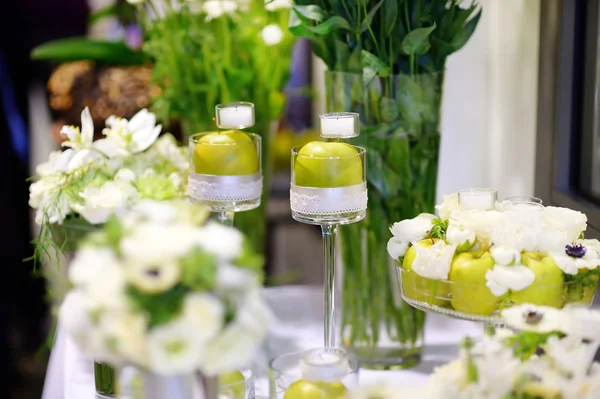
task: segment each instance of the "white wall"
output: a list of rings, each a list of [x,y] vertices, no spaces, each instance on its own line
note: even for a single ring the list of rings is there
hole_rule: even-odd
[[[534,180],[536,120],[537,114],[537,91],[540,0],[479,0],[483,8],[483,14],[476,32],[466,46],[448,59],[442,115],[442,136],[437,194],[440,201],[441,195],[472,187],[490,187],[498,189],[500,199],[514,195],[533,195]],[[322,62],[316,62],[313,67],[314,85],[317,91],[322,93],[324,87]],[[324,96],[320,95],[315,102],[315,116],[324,110]]]

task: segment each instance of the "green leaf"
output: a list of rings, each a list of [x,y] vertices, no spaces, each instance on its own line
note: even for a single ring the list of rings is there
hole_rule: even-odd
[[[83,60],[87,60],[108,63],[118,65],[137,65],[147,61],[146,55],[142,52],[133,50],[122,42],[113,42],[89,39],[84,37],[61,39],[45,43],[33,49],[30,57],[34,60],[47,60],[59,62],[65,62]]]
[[[402,42],[402,49],[405,54],[410,55],[421,55],[426,53],[431,47],[429,39],[430,34],[437,28],[435,24],[430,27],[418,28],[411,31],[406,35]]]
[[[316,34],[324,36],[341,29],[350,30],[351,28],[348,22],[343,18],[339,16],[333,16],[326,21],[315,26],[313,27],[306,27]]]
[[[478,13],[465,25],[463,29],[458,36],[457,35],[453,41],[452,39],[451,47],[453,48],[453,52],[457,51],[463,47],[468,41],[472,35],[475,30],[477,26],[481,16],[482,10],[480,9]]]
[[[399,113],[396,101],[394,99],[387,97],[382,97],[380,101],[380,113],[381,119],[385,122],[391,122],[397,119]]]
[[[372,23],[374,17],[376,13],[382,5],[384,1],[385,0],[381,0],[373,6],[369,11],[362,23],[361,26],[360,33],[365,32]]]
[[[385,197],[397,195],[402,186],[402,182],[398,174],[396,174],[382,158],[379,152],[375,149],[367,148],[367,173],[368,181]]]
[[[205,252],[199,249],[195,249],[192,253],[184,258],[180,261],[181,277],[181,283],[192,290],[199,291],[209,290],[215,287],[217,271],[217,261],[214,255]]]
[[[362,59],[363,73],[363,83],[366,88],[375,76],[383,69],[387,68],[386,64],[383,61],[373,54],[365,50],[362,50],[361,55]]]
[[[148,319],[149,328],[159,325],[167,323],[177,317],[180,313],[185,295],[189,290],[181,285],[177,285],[167,291],[157,294],[148,294],[141,292],[134,287],[130,286],[126,288],[126,293],[133,304],[135,310],[143,311],[148,315]]]
[[[310,30],[311,26],[306,25],[305,21],[302,20],[297,14],[292,12],[289,17],[288,28],[293,35],[297,37],[302,37],[310,39],[314,41],[319,37]]]
[[[385,0],[383,12],[384,14],[384,21],[385,25],[384,26],[386,37],[389,37],[392,33],[396,24],[398,17],[398,0]]]
[[[298,15],[301,19],[305,19],[320,22],[324,20],[327,16],[326,12],[318,6],[314,5],[304,5],[306,6],[299,5],[295,5],[293,8],[294,13]]]
[[[337,39],[334,41],[335,49],[335,56],[336,60],[335,65],[335,71],[347,71],[347,63],[350,58],[350,49],[347,43]]]

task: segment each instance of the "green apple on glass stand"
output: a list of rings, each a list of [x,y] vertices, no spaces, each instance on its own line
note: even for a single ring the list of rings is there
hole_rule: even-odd
[[[335,246],[336,229],[338,225],[357,222],[365,218],[367,205],[367,191],[365,177],[365,149],[339,141],[339,139],[355,137],[359,135],[359,115],[355,113],[334,113],[320,115],[320,136],[334,140],[326,142],[312,141],[300,148],[292,148],[292,177],[290,193],[290,202],[293,218],[299,222],[320,225],[322,229],[325,272],[324,297],[325,307],[325,328],[324,339],[326,348],[335,347],[334,336],[334,317]]]
[[[558,308],[563,307],[563,290],[564,276],[563,272],[556,264],[554,260],[545,253],[533,252],[523,253],[521,257],[521,263],[532,271],[535,276],[534,282],[526,288],[520,291],[511,292],[511,301],[518,304],[529,303],[541,306],[548,306]]]
[[[402,287],[407,296],[415,300],[438,306],[443,306],[446,302],[445,298],[447,298],[449,291],[448,284],[419,276],[413,271],[412,266],[417,254],[413,245],[407,251],[404,257],[402,267],[411,273],[404,273],[402,277]],[[439,240],[439,238],[421,240],[416,243],[419,247],[429,248]]]
[[[486,285],[486,274],[488,270],[492,270],[495,263],[490,252],[476,251],[462,252],[454,258],[449,275],[449,280],[452,281],[451,290],[451,303],[454,309],[460,312],[485,316],[489,316],[497,310],[498,297],[494,296]]]

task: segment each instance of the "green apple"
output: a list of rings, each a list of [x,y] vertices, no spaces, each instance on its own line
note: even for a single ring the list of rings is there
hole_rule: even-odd
[[[238,130],[231,130],[220,132],[210,133],[201,137],[195,146],[194,157],[195,173],[202,174],[228,176],[247,175],[259,172],[259,160],[255,145],[248,135]]]
[[[283,399],[342,399],[346,397],[348,392],[347,388],[340,382],[315,382],[303,380],[298,380],[291,384],[286,390]]]
[[[229,396],[230,392],[233,396],[233,399],[244,399],[246,390],[245,378],[241,371],[235,371],[233,372],[224,373],[219,375],[219,382],[220,390],[223,395]]]
[[[486,285],[486,275],[487,271],[493,269],[495,263],[489,252],[479,251],[471,251],[462,253],[454,257],[449,275],[449,280],[457,284],[451,284],[451,304],[455,310],[469,314],[486,315],[492,314],[497,308],[498,297],[494,296]]]
[[[564,277],[563,272],[556,264],[553,259],[544,253],[533,252],[523,253],[521,257],[521,263],[532,271],[535,276],[534,282],[528,287],[523,290],[511,292],[511,301],[518,304],[527,303],[542,306],[549,306],[559,308],[563,306],[563,289]]]
[[[439,282],[420,276],[413,272],[412,266],[417,254],[413,245],[407,251],[404,257],[402,267],[407,270],[414,273],[403,273],[402,278],[402,286],[405,293],[409,298],[419,301],[427,303],[431,305],[441,306],[445,305],[449,291],[447,283]],[[425,239],[416,243],[419,247],[428,248],[432,246],[439,239]]]
[[[357,185],[363,182],[363,168],[361,158],[357,155],[358,151],[352,146],[348,144],[340,142],[324,142],[314,141],[308,143],[301,148],[293,166],[294,170],[294,184],[305,187],[332,188]]]

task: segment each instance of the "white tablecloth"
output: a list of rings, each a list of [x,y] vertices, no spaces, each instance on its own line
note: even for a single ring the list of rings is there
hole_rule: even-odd
[[[268,397],[266,378],[269,360],[282,353],[322,346],[323,333],[322,314],[322,292],[321,287],[293,286],[264,289],[264,296],[277,317],[277,321],[271,330],[264,347],[257,356],[253,369],[257,375],[256,388],[256,396],[264,398]],[[426,382],[434,367],[456,358],[459,342],[466,334],[476,338],[481,335],[483,330],[481,324],[457,320],[437,315],[428,315],[425,333],[426,346],[421,364],[411,370],[393,371],[360,370],[360,385],[369,385],[381,382],[396,384],[417,384]],[[84,357],[74,343],[59,327],[54,347],[52,351],[47,371],[43,395],[42,399],[95,399],[95,394],[92,359]]]

